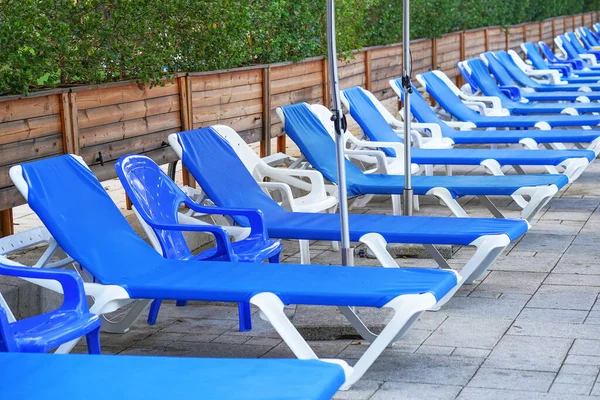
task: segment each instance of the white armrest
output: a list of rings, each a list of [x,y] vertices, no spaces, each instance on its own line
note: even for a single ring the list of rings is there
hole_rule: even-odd
[[[467,130],[471,130],[476,128],[475,124],[471,122],[461,121],[444,121],[447,125],[454,129],[457,129],[465,131]]]
[[[557,70],[530,70],[526,71],[527,75],[531,77],[548,77],[549,82],[553,84],[567,84],[567,82],[561,80],[560,72]]]
[[[441,141],[443,137],[442,135],[441,128],[438,124],[434,123],[413,123],[412,122],[411,127],[418,130],[429,130],[431,133],[431,139],[434,141]]]
[[[345,150],[345,154],[351,157],[354,156],[362,156],[366,155],[375,158],[377,166],[375,173],[382,173],[387,174],[388,170],[387,165],[387,160],[386,156],[382,151],[376,150],[360,150],[354,149],[352,150]]]
[[[326,198],[327,194],[323,177],[320,172],[312,170],[306,170],[282,168],[275,168],[262,164],[258,166],[261,174],[265,177],[269,177],[305,191],[310,192],[309,196],[315,197],[314,201],[320,201]],[[309,179],[309,182],[297,178],[300,177],[304,177]]]
[[[278,191],[281,195],[283,201],[287,201],[293,212],[295,203],[293,195],[291,189],[290,185],[282,182],[257,182],[259,187],[267,189],[273,189]]]
[[[463,101],[463,102],[467,107],[477,110],[475,111],[480,111],[482,115],[487,115],[486,108],[485,104],[481,102],[469,101]]]
[[[592,66],[596,66],[597,65],[597,61],[595,56],[592,54],[580,54],[580,57],[583,59],[587,60]]]
[[[403,154],[404,148],[404,144],[399,142],[393,142],[373,141],[361,140],[353,136],[349,135],[345,138],[354,145],[364,148],[378,149],[385,148],[390,148],[394,150],[396,154]]]
[[[493,109],[502,109],[502,106],[501,101],[498,97],[492,96],[480,96],[468,95],[461,91],[461,93],[460,97],[464,100],[465,103],[470,102],[491,103]]]

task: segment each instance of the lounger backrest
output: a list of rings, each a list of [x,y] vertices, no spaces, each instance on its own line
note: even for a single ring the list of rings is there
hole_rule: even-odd
[[[571,44],[579,54],[585,54],[586,50],[579,40],[579,39],[575,34],[574,32],[567,32],[565,35]]]
[[[285,118],[284,128],[286,133],[294,142],[299,148],[311,165],[322,173],[325,178],[334,183],[338,182],[337,176],[336,157],[335,159],[336,150],[335,143],[319,119],[310,109],[307,103],[300,103],[281,107],[279,107]],[[352,182],[362,178],[364,173],[356,166],[346,159],[346,174],[349,193],[352,193]]]
[[[471,71],[471,78],[476,81],[477,84],[485,95],[490,96],[495,96],[500,98],[503,104],[508,103],[512,103],[512,100],[507,97],[500,89],[494,79],[490,74],[488,69],[483,61],[479,59],[473,59],[466,61]]]
[[[560,42],[562,47],[569,57],[573,59],[581,59],[577,50],[571,43],[564,35],[559,35],[558,38]]]
[[[536,69],[545,70],[549,68],[547,63],[538,51],[534,43],[530,42],[522,43],[522,47],[528,58]]]
[[[212,126],[184,132],[177,134],[178,141],[182,149],[182,163],[194,177],[209,197],[217,206],[235,208],[252,208],[262,210],[266,217],[275,213],[286,212],[259,187],[256,181],[230,145]],[[244,225],[248,223],[243,219],[236,222]]]
[[[159,224],[178,224],[178,210],[180,206],[187,198],[185,194],[156,163],[146,156],[135,155],[120,157],[115,166],[116,170],[121,182],[135,209],[145,221],[152,221]],[[184,259],[192,255],[181,231],[169,231],[150,228],[154,233],[161,247],[163,256],[174,259]]]
[[[485,58],[487,66],[494,76],[499,83],[504,86],[518,86],[518,85],[514,78],[501,63],[497,59],[492,52],[486,52],[481,55]]]
[[[403,143],[403,141],[395,132],[378,110],[376,106],[367,95],[363,89],[358,86],[342,91],[350,106],[349,109],[352,117],[359,125],[367,137],[372,141],[387,142],[399,142]],[[393,149],[383,148],[384,154],[394,157],[396,154]]]
[[[499,51],[494,53],[497,59],[501,64],[516,81],[520,84],[527,87],[535,87],[538,83],[532,79],[525,73],[519,67],[514,60],[510,54],[505,51]]]
[[[463,104],[456,94],[432,71],[421,74],[421,78],[426,85],[426,88],[428,92],[443,108],[459,119],[465,121],[479,120],[481,116]]]
[[[538,45],[542,53],[546,58],[547,60],[551,62],[556,63],[560,62],[560,61],[549,46],[543,41],[538,41]]]
[[[162,256],[137,235],[93,173],[72,156],[65,155],[22,164],[22,175],[28,189],[27,200],[30,206],[64,250],[85,268],[99,281],[105,283],[119,282],[123,276],[131,278],[137,273],[152,273],[153,260],[162,261]],[[141,260],[145,261],[143,271],[134,268]]]
[[[598,40],[597,34],[595,32],[584,26],[580,28],[581,33],[586,37],[588,41],[591,45],[596,46],[600,45],[600,43]]]

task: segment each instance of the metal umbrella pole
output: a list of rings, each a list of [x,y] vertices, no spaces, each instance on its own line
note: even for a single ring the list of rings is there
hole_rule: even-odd
[[[403,193],[403,215],[412,215],[413,211],[413,194],[411,174],[411,127],[410,94],[412,93],[411,80],[410,29],[410,0],[403,0],[403,74],[402,78],[404,111],[403,117],[404,123],[404,165],[405,187]]]
[[[334,124],[336,135],[336,153],[339,199],[340,220],[341,234],[341,249],[342,265],[353,265],[353,254],[350,246],[346,181],[345,158],[345,143],[343,138],[346,128],[346,120],[341,108],[341,103],[339,89],[339,82],[337,64],[337,56],[335,26],[335,0],[327,0],[327,31],[329,72],[333,103],[332,116],[332,120]]]

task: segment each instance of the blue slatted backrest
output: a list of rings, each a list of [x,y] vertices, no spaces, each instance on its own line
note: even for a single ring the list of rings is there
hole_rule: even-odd
[[[532,64],[536,69],[545,70],[549,68],[547,63],[538,51],[534,43],[528,42],[524,44],[526,51],[528,59],[532,62]]]
[[[586,53],[586,50],[580,42],[574,32],[567,32],[566,35],[565,35],[575,49],[578,53],[582,54]]]
[[[570,58],[575,59],[582,59],[579,55],[579,53],[576,49],[564,35],[560,35],[559,37],[560,37],[562,43],[562,47]]]
[[[92,172],[71,156],[66,155],[23,164],[23,176],[29,188],[28,203],[63,249],[101,282],[106,283],[120,282],[124,276],[130,279],[151,270],[155,262],[160,263],[164,260],[154,249],[138,236]]]
[[[426,82],[426,88],[429,94],[445,109],[459,119],[465,121],[480,120],[481,116],[474,111],[464,105],[460,99],[456,95],[443,81],[432,72],[426,72],[421,75]]]
[[[178,141],[183,150],[182,160],[185,167],[190,171],[197,181],[213,202],[221,207],[240,208],[250,208],[262,210],[266,217],[275,214],[285,213],[285,210],[281,207],[262,190],[228,142],[223,138],[211,126],[199,129],[178,133]],[[235,220],[242,225],[248,224],[245,219]]]
[[[513,105],[515,103],[510,99],[501,91],[496,82],[490,74],[488,68],[482,60],[478,59],[472,59],[467,62],[471,70],[471,75],[481,89],[484,94],[488,96],[495,96],[500,98],[503,106]]]
[[[361,87],[354,87],[343,91],[344,95],[350,104],[350,113],[352,117],[359,125],[367,137],[372,141],[387,142],[398,142],[403,143],[403,141],[394,131]],[[394,150],[390,148],[382,148],[385,154],[392,157],[396,155]]]
[[[505,51],[499,51],[495,53],[495,55],[502,65],[517,82],[526,87],[534,87],[539,84],[531,78],[525,73],[521,70],[512,57],[512,56]]]
[[[511,76],[501,63],[495,57],[492,52],[487,52],[483,54],[486,59],[488,68],[493,74],[497,81],[503,86],[518,86],[518,84],[515,80],[513,76]]]

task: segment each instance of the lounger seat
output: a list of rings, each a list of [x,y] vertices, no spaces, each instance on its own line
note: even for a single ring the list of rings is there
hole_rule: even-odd
[[[95,176],[80,159],[69,155],[36,161],[11,168],[10,175],[15,185],[64,251],[80,264],[82,268],[94,277],[93,283],[83,284],[87,294],[94,293],[95,302],[89,311],[99,314],[114,311],[134,299],[209,300],[215,301],[248,302],[257,306],[299,358],[316,359],[316,355],[295,329],[283,312],[283,305],[292,302],[317,305],[391,307],[397,312],[388,325],[353,368],[346,365],[347,374],[346,389],[358,380],[386,347],[407,329],[420,313],[435,306],[439,299],[453,293],[458,284],[458,274],[447,270],[419,270],[394,268],[386,269],[363,267],[346,268],[329,266],[311,266],[208,261],[199,262],[165,259],[136,234]],[[354,314],[349,307],[346,312]]]
[[[538,70],[557,70],[563,75],[560,77],[568,82],[577,83],[585,83],[598,82],[600,79],[600,72],[596,71],[590,71],[574,70],[571,64],[559,63],[554,63],[549,60],[545,60],[538,50],[533,42],[528,42],[521,44],[521,48],[534,67]]]
[[[552,127],[571,127],[594,126],[600,124],[600,116],[590,115],[580,115],[574,116],[570,115],[508,116],[488,116],[480,114],[465,105],[446,83],[439,77],[444,74],[439,71],[432,71],[421,74],[417,77],[430,95],[447,111],[459,120],[473,123],[480,128],[504,127],[505,128],[532,128],[539,127],[543,124]],[[576,134],[580,130],[575,130]]]
[[[0,399],[24,399],[101,400],[111,399],[148,400],[181,399],[296,400],[330,400],[344,382],[344,373],[341,367],[332,363],[310,360],[266,359],[222,359],[167,357],[88,355],[0,354],[0,365],[6,366],[0,375]]]
[[[460,71],[464,74],[469,74],[471,79],[477,85],[473,89],[480,89],[484,95],[497,97],[500,99],[502,107],[508,110],[512,114],[560,114],[567,109],[574,110],[580,113],[585,113],[600,112],[600,103],[567,103],[569,104],[554,102],[532,103],[525,103],[512,100],[499,88],[482,60],[478,59],[471,59],[466,62],[458,63],[463,65]],[[490,61],[490,66],[498,62],[494,57],[494,61]],[[501,64],[498,69],[503,67]]]

